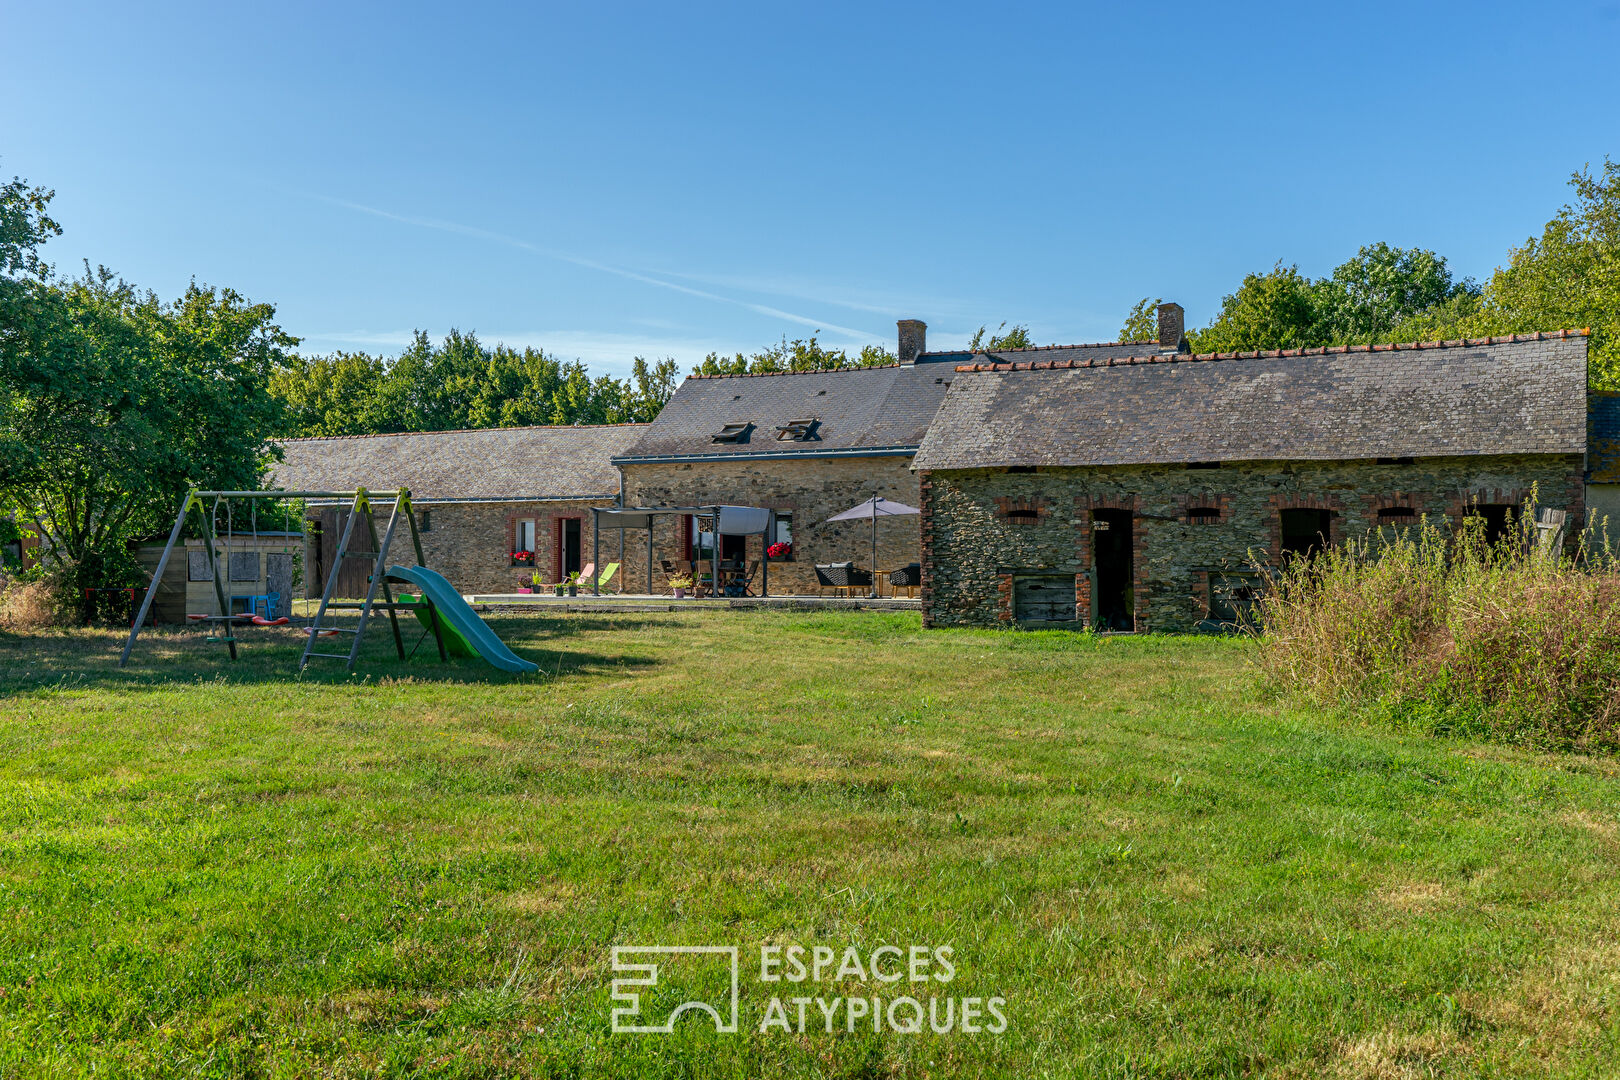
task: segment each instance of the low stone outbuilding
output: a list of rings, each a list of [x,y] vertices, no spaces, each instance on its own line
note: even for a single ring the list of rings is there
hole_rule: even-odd
[[[1427,517],[1457,524],[1465,514],[1479,514],[1499,534],[1534,490],[1540,504],[1582,515],[1587,437],[1587,339],[1582,331],[1464,341],[1192,356],[1171,347],[1139,349],[1134,357],[1087,358],[1070,350],[1032,349],[955,367],[950,388],[913,462],[919,478],[925,625],[994,626],[1026,622],[1141,630],[1187,630],[1232,619],[1249,594],[1253,559],[1268,560]]]
[[[553,583],[589,564],[593,542],[590,507],[612,504],[618,496],[619,474],[610,461],[641,433],[645,424],[587,426],[548,426],[285,440],[285,460],[274,467],[274,484],[292,490],[411,489],[427,562],[465,593],[512,593],[538,575]],[[314,596],[321,589],[347,514],[339,506],[310,506],[304,580]],[[361,560],[347,560],[338,595],[363,595],[367,568]],[[400,563],[414,561],[407,537],[395,541]],[[617,557],[617,535],[611,548],[604,541],[604,553]],[[378,507],[379,534],[386,522],[386,511]]]

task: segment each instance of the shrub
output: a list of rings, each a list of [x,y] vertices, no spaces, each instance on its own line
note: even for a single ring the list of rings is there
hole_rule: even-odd
[[[63,601],[64,593],[63,583],[58,575],[8,578],[0,576],[0,630],[27,632],[68,624],[71,620]]]
[[[1478,735],[1546,748],[1620,750],[1620,573],[1603,545],[1584,535],[1574,557],[1535,547],[1533,526],[1493,547],[1484,542],[1482,522],[1472,519],[1455,534],[1425,522],[1398,533],[1387,531],[1272,570],[1256,615],[1263,630],[1259,655],[1264,678],[1274,686],[1321,704],[1370,710],[1432,730]]]

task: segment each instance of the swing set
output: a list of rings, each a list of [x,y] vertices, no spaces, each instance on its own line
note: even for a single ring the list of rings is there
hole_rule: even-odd
[[[408,659],[398,621],[398,609],[419,610],[417,603],[395,603],[389,583],[409,583],[407,578],[390,576],[386,562],[401,521],[408,525],[417,566],[425,568],[425,558],[409,489],[373,492],[361,487],[351,491],[208,491],[193,489],[186,493],[120,657],[119,667],[126,666],[140,630],[148,616],[169,559],[192,512],[197,511],[219,613],[192,618],[224,627],[222,635],[208,637],[209,642],[226,644],[232,661],[238,659],[235,629],[244,619],[257,625],[283,625],[282,620],[259,620],[255,609],[244,616],[231,612],[220,571],[215,523],[221,501],[226,506],[226,533],[223,547],[228,567],[231,542],[234,538],[230,500],[244,499],[250,502],[252,537],[258,539],[257,504],[259,500],[313,499],[349,501],[349,511],[312,625],[303,628],[309,636],[299,663],[300,672],[315,658],[344,660],[351,671],[360,653],[363,636],[374,611],[387,611],[399,659]],[[373,562],[364,601],[332,599],[344,558],[366,558]],[[424,592],[420,601],[426,608],[430,632],[435,638],[441,661],[448,660],[444,630],[436,603]],[[380,542],[372,512],[372,499],[392,499],[392,511]],[[319,640],[345,634],[353,636],[348,653],[317,651]],[[328,611],[358,610],[360,622],[353,628],[326,624]],[[358,518],[365,517],[369,550],[349,550]],[[288,596],[282,610],[291,610]]]

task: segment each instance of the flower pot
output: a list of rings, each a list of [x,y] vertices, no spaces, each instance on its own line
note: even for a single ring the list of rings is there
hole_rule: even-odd
[[[564,595],[565,586],[560,583],[554,586],[555,597],[563,597]]]
[[[577,585],[568,585],[566,591],[568,596],[573,597],[577,596]]]
[[[683,599],[686,595],[686,589],[683,587],[673,587],[673,594],[675,599]]]
[[[520,594],[533,594],[533,589],[528,587],[519,586],[516,591]]]

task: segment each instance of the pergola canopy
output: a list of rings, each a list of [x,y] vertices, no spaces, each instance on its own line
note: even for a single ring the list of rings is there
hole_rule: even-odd
[[[609,530],[640,529],[650,528],[654,517],[665,515],[718,516],[717,526],[713,531],[722,535],[751,535],[763,533],[768,529],[771,511],[765,508],[723,505],[704,505],[700,506],[665,506],[622,508],[596,508],[602,528]]]
[[[593,592],[600,595],[600,538],[603,531],[621,531],[632,529],[647,529],[647,593],[652,593],[653,522],[659,516],[700,516],[713,518],[712,532],[716,535],[745,536],[759,534],[767,541],[762,547],[767,548],[775,516],[770,508],[724,505],[687,506],[592,507],[594,540],[597,556],[593,563],[597,569],[593,578]],[[711,581],[717,591],[719,586],[719,547],[716,543],[711,549]],[[768,596],[769,555],[767,550],[762,557],[761,593]]]

